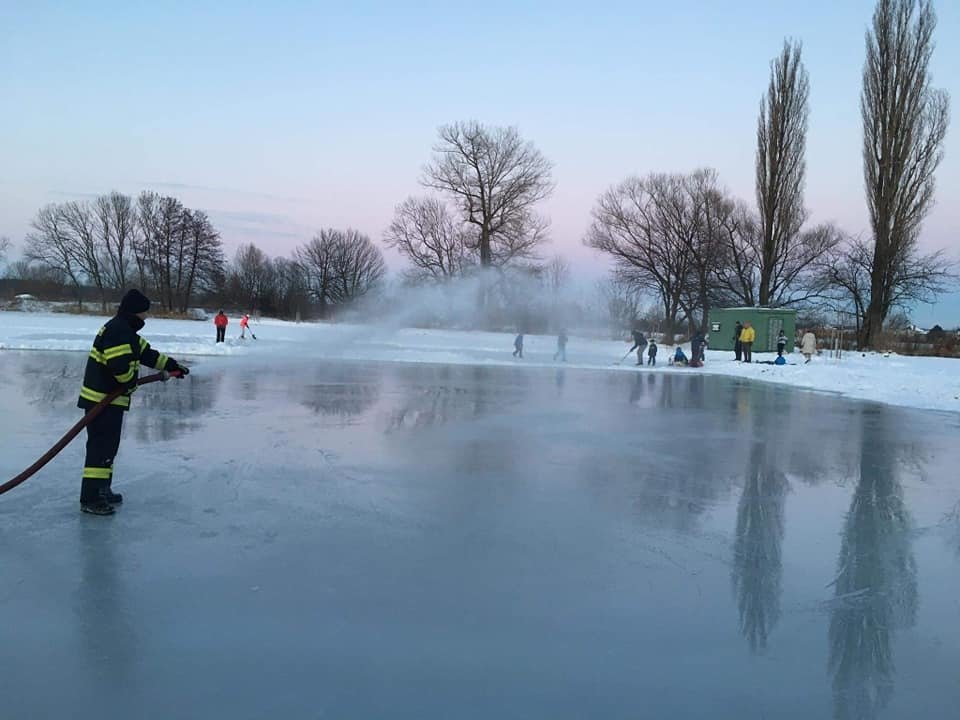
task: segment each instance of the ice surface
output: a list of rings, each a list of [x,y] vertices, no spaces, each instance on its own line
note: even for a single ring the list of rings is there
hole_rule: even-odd
[[[359,350],[340,327],[340,343],[300,343],[301,327],[257,326],[262,345],[238,347],[243,357],[196,357],[190,378],[142,388],[127,419],[114,482],[127,501],[112,519],[80,515],[77,506],[83,442],[75,442],[38,475],[0,499],[0,716],[95,718],[622,718],[943,718],[955,716],[960,662],[960,487],[957,482],[959,415],[909,410],[698,373],[600,372],[573,368],[379,363],[330,359]],[[0,352],[0,480],[32,463],[80,414],[74,405],[85,358],[78,352]],[[473,335],[451,350],[450,334],[404,332],[400,352],[421,337],[419,353],[485,358],[501,352],[498,336]],[[160,321],[146,335],[163,351],[188,332]],[[373,332],[363,352],[388,354],[397,335]],[[553,350],[534,339],[531,362]]]
[[[497,366],[557,367],[552,360],[557,345],[554,337],[526,335],[523,361],[513,360],[513,334],[400,328],[387,322],[371,325],[292,323],[268,320],[252,325],[258,339],[239,340],[239,323],[234,319],[228,330],[228,343],[215,345],[212,322],[149,319],[143,335],[157,347],[176,357],[226,355],[248,358],[264,355],[306,358]],[[780,367],[760,363],[748,365],[734,362],[732,352],[709,352],[706,367],[696,370],[668,368],[667,359],[673,349],[661,346],[656,372],[722,375],[760,380],[902,406],[960,412],[960,362],[954,359],[849,353],[839,362],[822,355],[806,366],[800,354],[790,356],[791,364]],[[0,316],[0,363],[3,349],[89,351],[91,337],[106,319],[64,314],[2,312]],[[566,367],[637,373],[632,355],[623,365],[615,365],[629,348],[627,343],[572,337],[568,346]],[[771,361],[775,353],[753,353],[756,360]]]

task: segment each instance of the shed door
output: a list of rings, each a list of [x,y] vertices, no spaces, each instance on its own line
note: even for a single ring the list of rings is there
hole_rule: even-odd
[[[777,338],[780,332],[783,328],[783,321],[782,317],[768,317],[767,351],[776,351]]]

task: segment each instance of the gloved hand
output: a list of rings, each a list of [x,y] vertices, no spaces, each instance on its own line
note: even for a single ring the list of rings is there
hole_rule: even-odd
[[[187,376],[189,373],[189,369],[186,367],[181,365],[174,360],[171,359],[167,364],[166,373],[180,373],[180,378]]]

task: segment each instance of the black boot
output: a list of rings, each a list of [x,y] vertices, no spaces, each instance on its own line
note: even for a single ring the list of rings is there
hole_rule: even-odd
[[[102,499],[112,505],[118,505],[123,503],[123,496],[119,493],[114,493],[109,487],[101,492]]]
[[[112,515],[115,511],[113,507],[105,500],[101,498],[101,499],[95,501],[81,502],[81,511],[85,513],[97,515]]]

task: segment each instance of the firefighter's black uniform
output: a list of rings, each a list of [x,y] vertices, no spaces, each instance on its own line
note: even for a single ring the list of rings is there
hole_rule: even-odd
[[[149,300],[136,290],[131,290],[124,296],[117,315],[101,328],[94,339],[87,363],[77,406],[87,411],[120,386],[125,386],[125,391],[112,401],[87,427],[86,455],[81,484],[81,508],[87,511],[98,508],[101,514],[109,514],[109,504],[121,502],[121,496],[111,492],[113,462],[119,447],[124,412],[129,409],[132,394],[137,386],[140,364],[169,372],[175,371],[188,372],[173,359],[151,348],[148,342],[137,334],[145,322],[135,314],[149,310]]]

